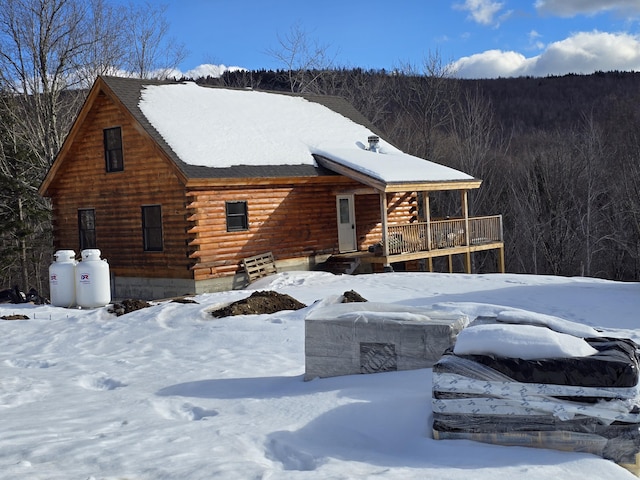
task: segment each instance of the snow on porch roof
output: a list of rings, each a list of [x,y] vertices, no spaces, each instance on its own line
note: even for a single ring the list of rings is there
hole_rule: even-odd
[[[457,188],[479,188],[481,181],[458,170],[398,151],[392,151],[382,148],[379,153],[361,148],[343,148],[338,147],[315,151],[317,162],[324,167],[355,179],[367,185],[383,191],[431,190],[450,189],[454,183]]]
[[[380,185],[439,182],[480,182],[471,176],[451,168],[406,154],[381,138],[379,142],[380,153],[369,152],[364,144],[373,131],[320,103],[301,96],[245,90],[203,87],[191,82],[172,84],[144,84],[138,106],[143,114],[180,159],[188,165],[218,169],[241,166],[265,167],[270,166],[322,166],[376,187]]]

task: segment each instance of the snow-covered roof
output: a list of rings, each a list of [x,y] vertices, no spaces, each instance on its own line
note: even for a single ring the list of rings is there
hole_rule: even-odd
[[[315,153],[345,167],[386,183],[417,183],[460,181],[468,181],[475,180],[472,176],[449,167],[404,153],[397,149],[382,146],[379,152],[375,152],[362,148],[348,148],[340,146],[330,147],[323,149],[317,149]]]
[[[380,137],[379,152],[368,151],[367,137],[377,134],[367,126],[357,123],[327,106],[300,96],[258,91],[203,87],[191,82],[175,84],[150,84],[143,87],[138,105],[141,112],[162,138],[185,164],[199,167],[224,168],[239,166],[254,166],[258,167],[294,165],[317,166],[316,160],[319,155],[334,164],[384,183],[446,182],[475,181],[472,176],[445,166],[406,154]]]

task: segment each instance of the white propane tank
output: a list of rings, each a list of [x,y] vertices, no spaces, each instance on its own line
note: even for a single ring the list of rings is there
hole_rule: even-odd
[[[81,261],[77,263],[76,268],[75,280],[76,294],[76,302],[79,307],[86,308],[93,308],[105,306],[111,302],[111,296],[109,267],[107,261],[100,258],[101,252],[97,249],[86,249],[81,251]]]
[[[50,265],[49,270],[50,301],[52,305],[62,307],[71,307],[75,305],[75,268],[76,264],[75,257],[75,252],[72,250],[57,250],[54,255],[54,262]]]

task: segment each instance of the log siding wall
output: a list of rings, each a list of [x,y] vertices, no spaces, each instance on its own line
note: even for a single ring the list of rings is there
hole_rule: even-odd
[[[52,198],[54,225],[54,248],[59,249],[72,249],[79,253],[79,245],[77,212],[79,208],[95,208],[97,246],[108,261],[114,275],[178,278],[191,278],[185,241],[186,219],[184,188],[170,165],[159,153],[151,140],[137,131],[129,117],[101,94],[97,98],[56,177],[49,189]],[[141,206],[161,204],[163,227],[163,252],[144,252],[143,246]],[[115,126],[122,127],[124,171],[106,173],[103,139],[103,129]]]
[[[418,221],[417,196],[416,192],[408,192],[404,193],[387,194],[387,214],[389,224],[401,224],[410,223]]]
[[[190,257],[193,261],[192,268],[196,281],[234,274],[239,271],[242,259],[269,251],[273,252],[276,260],[331,254],[338,252],[336,195],[348,189],[343,182],[337,186],[308,183],[302,186],[270,184],[240,188],[220,188],[213,190],[193,190],[188,195],[191,200],[188,206],[189,220],[193,225],[189,230]],[[364,250],[381,240],[381,225],[379,196],[374,194],[355,196],[356,231],[359,250]],[[226,232],[225,205],[226,201],[247,201],[249,229],[245,231]],[[407,194],[390,194],[389,214],[393,223],[406,223],[415,209],[415,195]],[[355,181],[351,187],[358,187]]]
[[[323,180],[316,183],[308,181],[303,185],[279,184],[275,179],[265,184],[239,188],[218,188],[214,190],[195,190],[190,192],[189,219],[194,224],[188,231],[195,280],[199,280],[232,274],[239,271],[241,259],[271,251],[277,260],[318,256],[337,252],[337,226],[335,196],[339,188],[344,188],[344,181],[340,185],[330,184]],[[226,232],[225,205],[227,201],[247,201],[249,227],[248,231]]]

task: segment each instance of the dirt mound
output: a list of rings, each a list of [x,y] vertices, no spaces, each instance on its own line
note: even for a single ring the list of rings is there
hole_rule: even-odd
[[[234,302],[222,308],[211,312],[213,317],[218,318],[237,315],[260,314],[270,314],[285,310],[299,310],[307,306],[286,294],[281,294],[274,291],[255,291],[248,298]],[[368,301],[355,291],[351,290],[344,292],[343,296],[342,303],[361,302],[366,302]]]
[[[114,303],[112,308],[108,309],[109,313],[114,313],[118,316],[120,316],[140,309],[149,307],[152,305],[147,302],[143,300],[127,299],[119,303]]]
[[[299,310],[307,306],[288,295],[279,293],[272,291],[254,291],[248,298],[234,302],[220,309],[211,312],[212,316],[216,318],[220,318],[228,316],[254,314],[270,314],[285,310]]]
[[[172,303],[191,304],[197,304],[198,302],[190,298],[184,297],[178,297],[180,298],[175,298],[171,300]]]
[[[14,315],[8,315],[0,317],[0,319],[5,320],[28,320],[29,318],[28,316],[24,315],[16,314],[12,314]]]
[[[368,301],[359,294],[353,290],[349,290],[351,291],[345,291],[343,295],[343,298],[342,303],[367,302]]]

